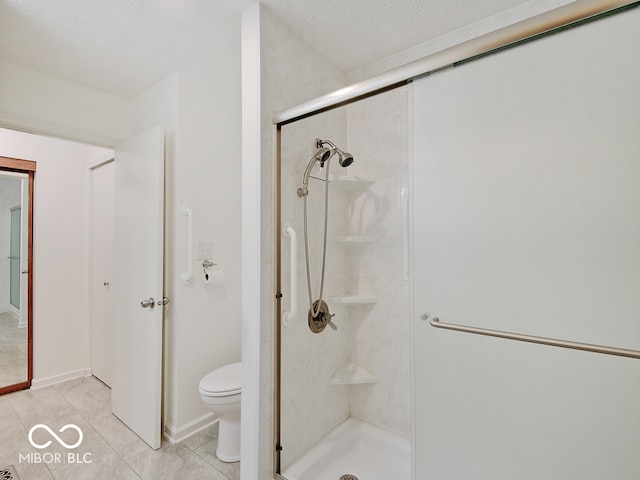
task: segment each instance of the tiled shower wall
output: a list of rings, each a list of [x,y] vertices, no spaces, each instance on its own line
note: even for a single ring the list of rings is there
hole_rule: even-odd
[[[269,12],[267,8],[259,4],[260,22],[262,141],[261,157],[262,185],[262,290],[261,341],[262,347],[261,354],[260,415],[265,426],[261,431],[260,446],[260,479],[265,480],[272,478],[274,444],[273,439],[273,365],[274,347],[273,338],[274,322],[275,262],[273,240],[275,234],[280,234],[280,225],[274,225],[274,177],[272,131],[272,113],[276,112],[343,87],[346,83],[346,75],[323,57]],[[322,133],[317,129],[310,129],[311,139],[306,134],[298,146],[312,149],[315,136]],[[306,151],[295,161],[306,164],[308,160]],[[294,438],[286,443],[293,449],[298,440]]]
[[[313,333],[308,326],[308,313],[310,306],[306,276],[304,245],[303,210],[304,200],[295,192],[302,184],[304,170],[315,152],[315,137],[329,139],[339,145],[346,145],[347,121],[346,110],[340,109],[285,126],[282,131],[282,221],[292,225],[298,236],[297,300],[299,309],[289,325],[282,328],[282,378],[281,382],[282,404],[282,457],[284,466],[298,457],[349,416],[349,390],[330,385],[330,378],[348,361],[350,344],[350,324],[346,307],[337,308],[329,302],[330,297],[343,294],[347,287],[346,256],[328,237],[324,288],[322,297],[329,305],[337,331],[328,327],[321,333]],[[312,178],[309,183],[309,193],[307,197],[309,250],[313,301],[319,299],[324,225],[324,182]],[[344,200],[329,192],[328,231],[329,237],[347,228],[344,212]],[[290,241],[283,238],[282,272],[283,276],[284,310],[288,310],[290,303],[287,297],[290,293]],[[335,157],[330,163],[330,173],[339,173],[340,167]],[[311,176],[324,178],[324,169],[315,168]]]
[[[282,222],[291,222],[298,234],[298,313],[290,326],[283,328],[281,435],[283,467],[295,460],[322,437],[350,415],[407,438],[410,434],[408,283],[406,274],[407,114],[406,90],[397,90],[284,126],[282,130],[283,193],[282,202]],[[344,75],[320,56],[262,7],[261,11],[263,141],[262,159],[263,185],[263,236],[264,286],[263,311],[262,418],[271,417],[272,378],[270,353],[273,349],[273,270],[276,266],[270,239],[280,234],[281,225],[274,225],[272,209],[274,190],[271,160],[271,113],[340,88],[345,82]],[[341,169],[336,159],[332,160],[331,174],[374,178],[375,182],[364,189],[331,191],[329,235],[372,235],[374,242],[349,248],[329,240],[325,298],[351,293],[378,299],[372,305],[350,306],[329,303],[338,331],[327,329],[320,334],[312,334],[307,326],[308,299],[304,261],[302,214],[303,201],[294,193],[301,183],[304,170],[315,150],[315,137],[328,138],[355,156],[355,163],[347,169]],[[318,294],[319,260],[321,244],[323,183],[313,180],[310,185],[309,204],[314,298]],[[329,379],[348,362],[356,363],[377,377],[377,384],[329,385]],[[283,310],[289,309],[289,241],[282,237],[282,274]],[[267,431],[262,439],[261,478],[269,478],[272,438]]]
[[[355,295],[375,297],[376,301],[374,305],[350,307],[350,322],[352,330],[352,361],[376,377],[377,383],[350,386],[350,412],[352,416],[382,428],[407,439],[411,438],[410,399],[410,342],[408,262],[408,112],[407,87],[402,87],[353,104],[348,107],[349,149],[356,159],[348,174],[374,181],[365,189],[351,194],[349,209],[349,234],[371,237],[373,241],[350,249],[348,259],[349,283]]]
[[[298,234],[297,298],[299,309],[291,324],[282,328],[282,397],[281,420],[282,463],[285,468],[350,415],[403,437],[410,439],[410,345],[407,243],[407,90],[403,88],[284,126],[282,132],[282,222],[291,224]],[[358,177],[364,182],[329,182],[328,237],[324,299],[328,304],[338,331],[328,328],[315,335],[307,326],[309,302],[304,253],[303,201],[295,192],[302,184],[304,170],[316,150],[314,143],[316,137],[328,139],[354,155],[356,161],[346,169],[340,167],[336,157],[331,161],[331,176]],[[309,182],[308,209],[308,231],[313,301],[319,297],[324,214],[324,182],[313,178]],[[332,377],[348,364],[352,364],[375,377],[375,383],[332,384]],[[282,273],[283,311],[290,309],[290,240],[283,239]],[[354,296],[374,299],[370,303],[346,305],[331,297]],[[312,176],[324,179],[325,169],[314,168]],[[360,238],[364,241],[340,242],[336,237]]]

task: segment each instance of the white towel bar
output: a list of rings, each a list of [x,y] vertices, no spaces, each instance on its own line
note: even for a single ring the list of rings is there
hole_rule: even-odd
[[[576,342],[514,333],[448,323],[440,322],[437,316],[430,320],[430,325],[437,328],[445,329],[463,332],[496,337],[525,342],[541,344],[551,346],[587,351],[604,354],[640,359],[640,351],[599,345]],[[427,315],[422,315],[420,319],[427,320]]]

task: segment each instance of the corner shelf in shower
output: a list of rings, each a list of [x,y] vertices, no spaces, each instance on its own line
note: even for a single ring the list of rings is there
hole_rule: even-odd
[[[344,295],[340,296],[329,297],[329,302],[345,305],[364,305],[373,304],[377,302],[377,298],[371,297],[365,297],[354,295]]]
[[[346,246],[355,246],[362,245],[374,242],[376,240],[370,236],[335,236],[331,239],[336,242],[340,243]]]
[[[329,182],[334,188],[338,188],[340,191],[347,192],[359,189],[365,189],[374,184],[375,178],[344,175],[329,175]]]
[[[364,384],[377,383],[377,378],[372,374],[361,367],[353,363],[349,362],[334,374],[329,381],[329,385],[343,385]]]

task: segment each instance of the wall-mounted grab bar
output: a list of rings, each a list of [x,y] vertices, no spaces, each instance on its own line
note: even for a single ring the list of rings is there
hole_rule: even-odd
[[[283,237],[290,238],[290,297],[290,310],[284,312],[282,316],[282,324],[286,326],[290,325],[292,319],[297,313],[297,251],[297,235],[291,224],[285,223],[282,228]]]
[[[437,317],[430,319],[430,323],[433,327],[463,332],[502,338],[513,340],[579,350],[587,351],[604,354],[640,359],[640,351],[592,344],[561,340],[543,337],[533,336],[481,328],[441,322]],[[427,320],[427,315],[422,315],[420,319]]]
[[[183,215],[187,217],[188,237],[187,241],[188,261],[188,270],[181,275],[181,279],[183,284],[188,285],[191,281],[193,277],[194,259],[194,250],[193,245],[194,241],[193,224],[193,217],[192,210],[186,206],[182,206],[181,210]]]

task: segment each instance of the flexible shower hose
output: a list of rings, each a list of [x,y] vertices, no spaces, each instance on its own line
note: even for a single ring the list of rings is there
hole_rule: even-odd
[[[310,269],[308,233],[308,223],[307,200],[308,195],[304,195],[303,199],[304,203],[304,237],[307,283],[310,308],[313,318],[317,317],[321,307],[323,293],[325,273],[327,240],[328,218],[328,199],[329,177],[330,157],[326,162],[325,181],[324,222],[323,244],[322,257],[322,268],[321,272],[319,297],[314,310],[314,303],[312,293]]]

